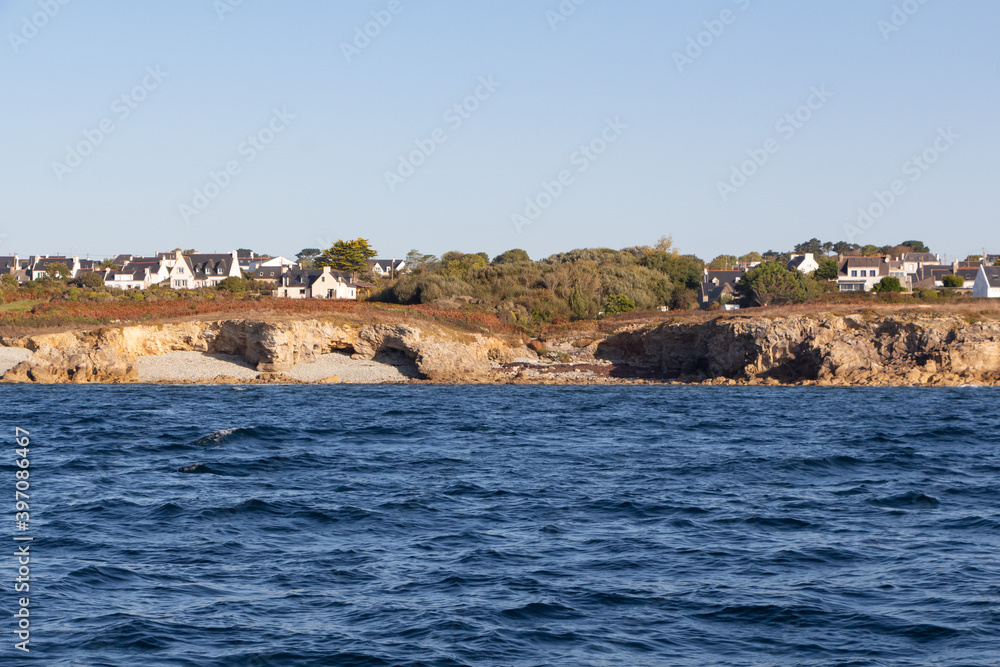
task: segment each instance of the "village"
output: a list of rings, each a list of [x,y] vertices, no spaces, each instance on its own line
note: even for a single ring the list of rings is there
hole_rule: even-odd
[[[340,271],[328,266],[316,267],[310,257],[261,256],[247,250],[227,253],[203,253],[177,250],[146,256],[121,255],[103,260],[66,256],[33,255],[26,257],[15,255],[0,257],[0,276],[11,276],[19,286],[50,277],[76,281],[85,286],[121,290],[145,290],[155,287],[183,290],[215,289],[228,280],[252,281],[276,298],[291,299],[356,300],[378,287],[371,282],[406,276],[413,270],[405,259],[364,259],[365,271]],[[905,292],[944,290],[978,298],[1000,298],[1000,255],[986,255],[961,261],[943,262],[941,255],[928,252],[906,252],[878,256],[845,254],[836,255],[836,275],[820,273],[821,263],[833,262],[833,257],[808,253],[786,255],[788,262],[780,261],[789,272],[797,272],[828,284],[830,291],[859,294],[884,291]],[[698,307],[739,310],[740,280],[766,262],[736,260],[720,269],[718,259],[704,266],[697,294]]]

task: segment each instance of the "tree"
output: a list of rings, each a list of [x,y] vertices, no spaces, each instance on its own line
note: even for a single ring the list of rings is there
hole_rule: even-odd
[[[900,245],[909,247],[913,253],[931,253],[930,249],[927,245],[920,241],[912,240],[908,240],[910,241],[905,241]]]
[[[834,244],[833,251],[839,255],[847,255],[858,252],[860,250],[860,246],[856,244],[841,241]]]
[[[649,253],[653,252],[653,248],[645,245],[640,245],[638,246],[632,246],[621,249],[623,253],[628,253],[640,261],[644,259]]]
[[[746,263],[763,262],[764,260],[763,256],[759,253],[755,252],[751,252],[738,258],[738,261],[742,263]]]
[[[89,271],[79,276],[76,281],[80,287],[95,289],[103,288],[105,285],[103,275],[97,272]]]
[[[324,251],[315,262],[316,267],[329,267],[335,270],[350,273],[362,274],[368,271],[368,260],[373,258],[378,254],[371,246],[368,240],[361,238],[348,241],[339,240],[328,249]]]
[[[432,264],[438,261],[437,256],[422,253],[416,249],[412,249],[406,256],[405,261],[407,269],[411,271],[419,271],[423,269],[428,265]]]
[[[767,262],[749,271],[741,278],[736,287],[738,293],[752,304],[762,307],[787,303],[805,301],[808,295],[807,278],[798,271],[790,271],[784,266],[775,262]]]
[[[820,280],[834,280],[838,278],[839,274],[839,262],[837,257],[823,257],[816,260],[820,267],[814,272],[813,277]]]
[[[304,269],[310,269],[314,267],[316,259],[323,253],[319,248],[305,248],[295,255],[299,265]]]
[[[965,261],[968,263],[979,263],[983,261],[983,257],[980,255],[969,255]]]
[[[634,311],[636,307],[634,301],[626,295],[622,294],[609,295],[604,311],[608,314],[616,314]]]
[[[882,280],[872,288],[872,293],[897,293],[905,291],[901,284],[899,278],[886,276]]]
[[[738,260],[735,256],[727,255],[720,255],[711,261],[708,267],[711,270],[732,270]]]
[[[102,261],[100,265],[101,269],[120,269],[121,267],[115,264],[114,259],[109,258]]]
[[[239,293],[243,293],[247,291],[249,281],[243,278],[229,277],[221,281],[217,286],[217,290],[222,291],[227,291],[235,294]]]
[[[182,252],[182,255],[191,255],[198,254],[198,251],[195,249],[187,249]]]
[[[994,263],[994,266],[1000,267],[1000,258],[997,258]]]
[[[0,284],[5,288],[15,288],[19,286],[19,283],[16,276],[9,274],[7,274],[0,277]]]
[[[665,274],[676,284],[689,289],[697,289],[701,284],[705,263],[699,258],[692,255],[676,255],[657,251],[653,251],[643,259],[642,264],[648,268]]]
[[[493,259],[493,264],[508,264],[520,262],[530,262],[531,260],[527,252],[521,249],[513,249],[505,252]]]
[[[672,236],[667,235],[661,237],[657,242],[654,248],[655,251],[662,252],[675,255],[679,254],[679,250],[675,248]]]
[[[830,242],[825,242],[822,246],[822,251],[824,255],[828,256],[832,254],[834,249],[834,243]]]
[[[819,239],[813,238],[808,241],[796,245],[794,249],[795,254],[803,255],[801,254],[811,253],[815,255],[819,255],[823,254],[823,244]]]
[[[239,256],[248,256],[252,255],[257,256],[262,256],[259,254],[254,252],[253,250],[245,248],[236,249]]]
[[[56,278],[65,278],[70,276],[70,269],[63,263],[51,263],[46,269],[46,273],[49,277]]]
[[[944,275],[942,279],[943,286],[947,288],[963,288],[965,284],[965,281],[963,277],[956,275]]]

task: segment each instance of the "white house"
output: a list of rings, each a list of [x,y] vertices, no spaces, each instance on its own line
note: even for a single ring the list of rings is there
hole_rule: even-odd
[[[797,270],[806,275],[811,275],[819,269],[819,265],[813,253],[806,253],[803,255],[797,255],[793,254],[787,266],[788,270]]]
[[[236,250],[229,254],[203,254],[183,255],[177,251],[174,265],[169,272],[170,286],[176,289],[193,289],[214,287],[227,278],[242,278]]]
[[[114,270],[108,270],[104,275],[104,282],[106,287],[124,290],[135,289],[144,290],[154,284],[149,266],[145,266],[141,268]]]
[[[328,266],[320,270],[298,270],[285,272],[278,283],[278,288],[273,293],[274,297],[297,299],[336,299],[357,300],[357,287],[353,282],[349,274],[332,271]]]
[[[391,277],[399,276],[405,270],[406,264],[405,260],[399,260],[393,259],[391,260],[369,260],[368,265],[371,272],[380,277]]]
[[[839,292],[868,292],[884,278],[890,275],[890,269],[888,261],[883,257],[841,257],[838,278]]]
[[[81,268],[79,257],[60,257],[38,256],[32,256],[27,267],[27,271],[29,280],[34,280],[46,275],[49,267],[57,264],[65,266],[69,270],[68,278],[76,278]]]
[[[280,256],[272,258],[259,258],[261,261],[255,269],[264,267],[269,268],[278,268],[285,269],[296,268],[298,265],[296,261]]]
[[[1000,267],[989,267],[982,265],[973,288],[973,296],[983,298],[1000,298]]]

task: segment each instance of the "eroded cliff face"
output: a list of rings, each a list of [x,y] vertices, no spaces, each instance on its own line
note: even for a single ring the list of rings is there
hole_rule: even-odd
[[[525,363],[536,354],[520,344],[488,336],[465,334],[433,327],[390,324],[355,326],[314,320],[274,323],[235,320],[110,328],[89,332],[70,332],[0,340],[1,345],[32,350],[32,356],[2,376],[3,382],[73,383],[118,383],[139,381],[134,367],[137,358],[175,351],[193,351],[239,355],[264,374],[277,374],[336,351],[366,360],[379,359],[381,355],[405,355],[426,380],[453,383],[532,381],[525,373],[553,382],[608,381],[623,378],[721,383],[810,383],[833,385],[913,385],[1000,384],[1000,322],[970,322],[959,317],[922,316],[721,317],[707,323],[672,323],[621,330],[601,340],[566,340],[563,364]],[[558,346],[560,341],[549,341],[545,346]]]
[[[352,353],[356,358],[373,359],[384,352],[396,350],[411,359],[426,379],[443,382],[485,381],[494,366],[509,361],[517,352],[501,340],[484,336],[452,333],[435,328],[418,329],[407,325],[381,325],[354,327],[319,321],[274,323],[228,320],[205,323],[187,323],[102,329],[94,332],[73,332],[41,335],[0,341],[4,346],[24,348],[33,352],[32,357],[10,370],[1,379],[5,382],[71,383],[120,383],[138,381],[134,365],[137,357],[158,355],[173,351],[192,351],[238,355],[264,373],[277,373],[317,359],[320,355],[336,352]]]
[[[1000,322],[971,323],[959,317],[886,317],[838,316],[806,317],[800,316],[783,318],[731,317],[700,324],[671,324],[619,332],[600,342],[594,356],[630,365],[667,378],[697,381],[726,379],[743,381],[802,382],[837,385],[1000,384]]]

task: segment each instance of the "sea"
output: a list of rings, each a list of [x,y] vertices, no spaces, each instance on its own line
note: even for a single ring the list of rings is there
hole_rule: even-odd
[[[2,385],[0,494],[6,546],[0,549],[0,665],[66,666],[286,666],[999,665],[1000,657],[1000,390],[987,388],[922,389],[635,386],[122,386],[28,386]],[[26,491],[24,526],[15,521],[16,482]],[[29,592],[14,591],[22,567],[30,569]],[[17,553],[27,546],[31,564],[19,564]]]

